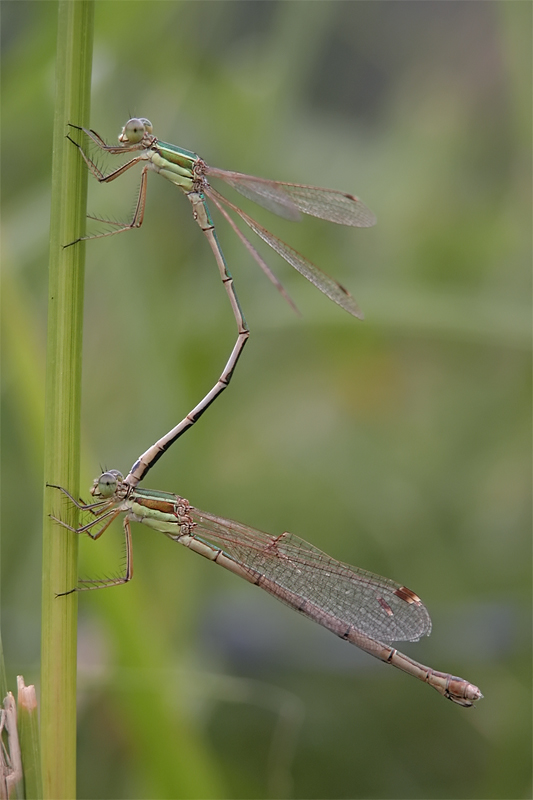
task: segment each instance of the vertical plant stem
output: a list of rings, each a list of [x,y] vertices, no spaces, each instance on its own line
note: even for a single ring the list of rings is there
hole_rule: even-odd
[[[44,471],[46,483],[62,485],[78,495],[80,450],[81,362],[83,300],[84,244],[62,248],[83,234],[85,222],[87,171],[75,148],[66,140],[67,122],[88,125],[89,114],[94,7],[93,0],[61,0],[58,5],[58,34],[56,76],[56,101],[53,146],[46,392],[45,407],[45,458]],[[74,798],[76,791],[76,628],[77,606],[76,594],[56,599],[56,594],[73,588],[77,581],[77,535],[59,527],[48,516],[53,514],[76,526],[75,514],[61,504],[56,490],[45,488],[44,501],[42,608],[41,717],[41,744],[44,797],[59,800]]]

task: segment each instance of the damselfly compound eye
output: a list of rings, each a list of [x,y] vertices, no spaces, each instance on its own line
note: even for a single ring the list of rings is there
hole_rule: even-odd
[[[145,118],[140,118],[140,121],[143,123],[146,134],[147,133],[152,135],[153,129],[152,123],[147,119]]]
[[[122,475],[114,470],[112,471],[103,473],[98,480],[97,484],[98,494],[103,497],[110,497],[116,492],[118,481],[122,479]]]
[[[152,127],[150,122],[145,119],[132,118],[127,122],[118,138],[120,142],[124,143],[135,144],[139,143],[147,130],[144,124],[148,123],[149,128],[148,132],[151,132]]]

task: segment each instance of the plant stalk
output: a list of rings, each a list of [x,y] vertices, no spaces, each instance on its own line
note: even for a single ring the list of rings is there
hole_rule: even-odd
[[[62,485],[77,496],[79,492],[81,380],[84,260],[85,246],[80,243],[64,249],[64,245],[82,236],[85,227],[87,171],[76,149],[65,139],[69,122],[86,126],[89,120],[94,8],[94,0],[61,0],[58,5],[58,29],[56,75],[56,97],[53,144],[46,385],[45,412],[45,453],[44,472],[46,484]],[[74,511],[61,503],[58,492],[45,486],[44,501],[42,607],[41,716],[41,748],[44,797],[55,800],[69,800],[76,795],[76,666],[77,598],[76,593],[56,599],[56,594],[74,588],[77,582],[77,537],[49,519],[52,513],[75,527],[77,520]]]

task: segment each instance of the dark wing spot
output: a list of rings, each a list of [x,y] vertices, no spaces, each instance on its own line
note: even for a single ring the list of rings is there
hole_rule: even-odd
[[[408,603],[421,604],[421,600],[416,594],[406,587],[403,586],[393,591],[398,597]]]

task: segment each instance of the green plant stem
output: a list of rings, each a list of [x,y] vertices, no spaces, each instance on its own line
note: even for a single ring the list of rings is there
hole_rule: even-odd
[[[56,101],[53,148],[46,392],[45,407],[45,455],[44,472],[46,484],[61,484],[76,495],[79,487],[81,380],[84,245],[62,248],[83,234],[86,210],[86,170],[75,148],[65,139],[68,121],[87,126],[89,114],[94,6],[93,0],[62,0],[58,6],[58,34],[56,76]],[[58,599],[55,594],[74,588],[77,581],[77,537],[58,527],[48,516],[53,513],[74,526],[77,520],[59,501],[58,493],[45,487],[44,497],[41,696],[41,744],[44,797],[59,800],[76,797],[76,634],[77,600],[75,593]]]

